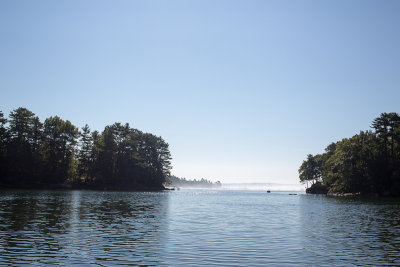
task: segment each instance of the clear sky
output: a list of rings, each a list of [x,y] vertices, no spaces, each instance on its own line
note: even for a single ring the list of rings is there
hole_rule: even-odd
[[[21,106],[30,109],[43,120],[49,116],[58,115],[79,127],[88,123],[92,130],[103,130],[104,126],[116,122],[129,123],[132,127],[161,136],[169,143],[173,159],[173,175],[190,178],[203,178],[225,182],[260,182],[297,183],[299,166],[308,153],[320,153],[330,143],[369,129],[372,120],[383,112],[400,112],[400,1],[258,1],[254,0],[144,1],[57,0],[37,1],[1,0],[0,5],[0,108],[7,117],[10,111]]]

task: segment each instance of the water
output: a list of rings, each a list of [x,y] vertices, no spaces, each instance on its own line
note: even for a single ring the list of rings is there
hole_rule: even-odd
[[[146,265],[165,266],[215,265],[226,266],[333,266],[359,266],[400,265],[400,202],[391,200],[350,199],[308,195],[290,195],[286,192],[243,191],[215,190],[182,190],[166,192],[109,192],[75,191],[0,191],[0,265],[54,265],[72,266]]]

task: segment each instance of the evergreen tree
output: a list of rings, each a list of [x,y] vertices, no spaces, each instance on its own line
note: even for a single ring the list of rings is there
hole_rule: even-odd
[[[328,187],[331,191],[342,192],[357,192],[370,194],[389,195],[400,196],[400,116],[396,113],[383,113],[377,118],[373,120],[372,127],[375,131],[362,131],[358,134],[350,138],[346,138],[338,142],[328,146],[325,153],[321,155],[321,166],[315,164],[316,159],[309,154],[306,161],[304,161],[299,170],[300,177],[300,181],[314,180],[319,174],[315,166],[321,169],[321,178],[324,185]]]
[[[38,117],[32,112],[24,108],[18,108],[10,113],[9,126],[9,140],[7,148],[7,177],[6,182],[10,184],[27,185],[38,182],[40,176],[41,166],[41,154],[40,148],[42,132],[42,125],[40,122]]]
[[[77,156],[78,162],[78,176],[79,180],[83,179],[83,181],[89,181],[91,177],[90,170],[92,168],[93,160],[93,153],[92,155],[93,147],[93,138],[89,127],[87,124],[82,128],[82,132],[80,134],[79,147],[79,151]]]
[[[72,162],[75,150],[76,141],[78,134],[78,129],[68,121],[64,121],[56,115],[55,117],[51,117],[45,120],[44,125],[44,141],[46,165],[47,172],[44,178],[47,183],[61,184],[67,181],[67,179],[73,176]]]
[[[36,188],[45,187],[61,186],[67,184],[74,186],[86,186],[90,188],[127,189],[162,189],[170,170],[170,154],[167,143],[161,138],[132,128],[127,124],[115,123],[106,127],[102,133],[95,131],[91,133],[89,126],[85,125],[80,132],[69,120],[65,121],[57,116],[47,118],[43,125],[34,113],[24,108],[19,108],[10,113],[9,124],[6,128],[7,121],[0,111],[0,185],[23,187],[35,186]]]

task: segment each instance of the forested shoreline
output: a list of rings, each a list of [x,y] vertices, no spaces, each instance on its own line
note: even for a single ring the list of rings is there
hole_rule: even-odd
[[[102,132],[91,131],[87,124],[80,130],[69,121],[56,116],[49,117],[43,122],[31,111],[22,107],[11,111],[8,120],[0,110],[0,188],[53,189],[73,188],[82,189],[117,190],[164,190],[163,184],[170,175],[171,163],[171,157],[168,144],[161,138],[149,133],[144,133],[131,127],[127,124],[116,123],[106,126]]]
[[[400,116],[396,113],[382,113],[379,118],[374,119],[371,126],[372,130],[362,131],[350,138],[345,138],[335,143],[331,143],[325,150],[325,153],[314,155],[309,154],[299,168],[299,178],[302,183],[310,183],[311,187],[306,191],[312,193],[344,194],[355,195],[396,196],[400,197]]]
[[[180,178],[175,176],[170,176],[167,180],[166,184],[170,187],[177,188],[221,188],[222,185],[220,181],[214,182],[211,181],[203,178],[199,180],[194,179],[194,180],[184,178]]]

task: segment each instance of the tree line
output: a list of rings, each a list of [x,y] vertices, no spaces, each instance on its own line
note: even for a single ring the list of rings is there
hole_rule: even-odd
[[[171,157],[168,144],[160,137],[131,128],[128,124],[115,123],[107,126],[102,132],[92,131],[87,124],[79,129],[69,121],[56,116],[49,117],[43,122],[31,111],[22,107],[12,111],[7,119],[0,110],[0,187],[17,188],[77,188],[100,189],[135,190],[150,189],[164,189],[163,184],[170,175],[171,163]]]
[[[174,176],[170,176],[167,180],[166,184],[170,187],[174,187],[181,188],[179,187],[186,188],[221,188],[222,185],[220,181],[215,182],[215,183],[209,180],[202,178],[198,180],[194,179],[194,180],[187,179],[185,178],[181,178]]]
[[[362,131],[350,138],[346,138],[326,146],[325,153],[314,155],[309,154],[300,166],[299,171],[300,181],[304,183],[310,182],[314,188],[327,188],[325,189],[332,192],[351,193],[356,193],[385,196],[400,196],[400,116],[396,113],[382,113],[379,118],[374,119],[371,126],[372,130]]]

